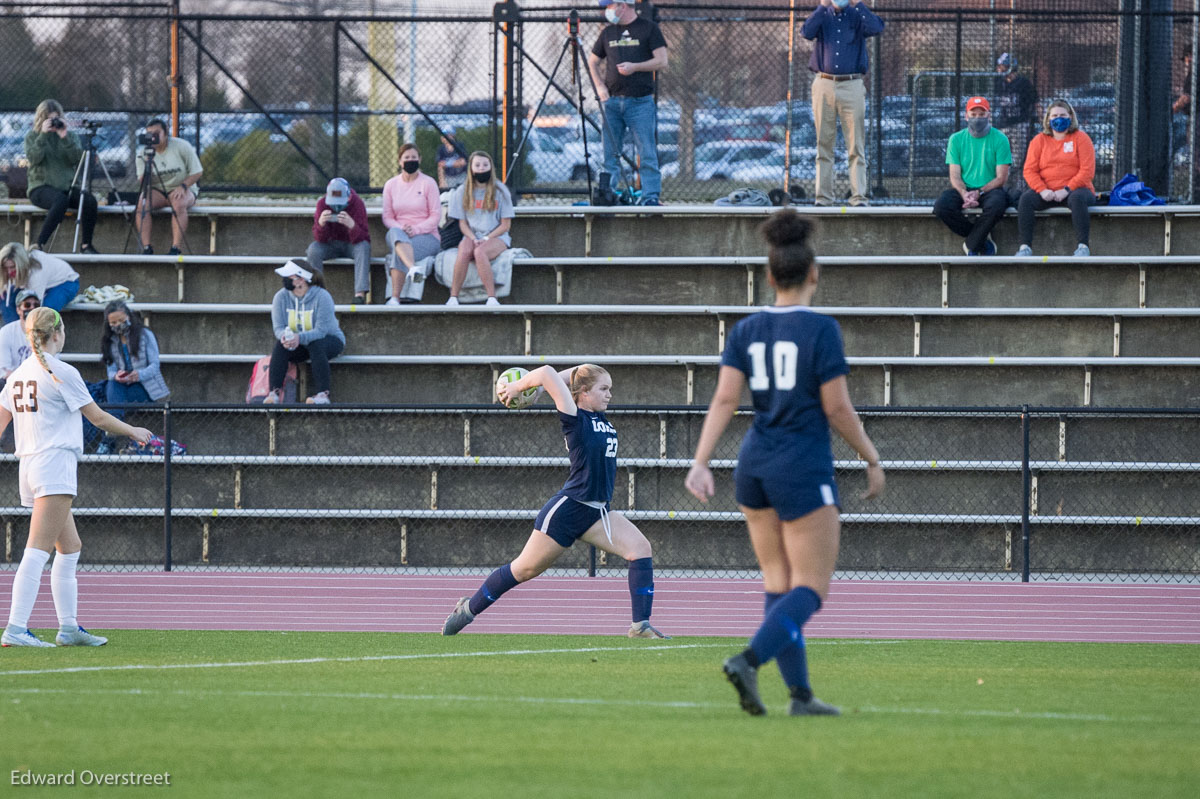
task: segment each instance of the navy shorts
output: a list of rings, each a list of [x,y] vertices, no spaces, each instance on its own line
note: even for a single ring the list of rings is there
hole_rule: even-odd
[[[601,519],[601,510],[574,500],[562,494],[556,494],[545,505],[539,513],[535,522],[535,529],[547,534],[554,541],[565,548],[570,547],[597,522]]]
[[[739,505],[754,509],[774,508],[782,521],[791,521],[827,505],[840,507],[837,485],[832,475],[805,473],[787,473],[764,476],[749,474],[748,470],[738,467],[734,473],[736,501]]]

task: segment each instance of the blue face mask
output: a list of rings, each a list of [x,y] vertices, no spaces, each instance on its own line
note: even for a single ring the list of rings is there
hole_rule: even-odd
[[[972,134],[977,137],[982,137],[988,132],[991,126],[991,122],[989,118],[985,117],[975,117],[967,119],[967,126]]]
[[[835,7],[841,9],[846,8],[849,4],[849,0],[832,0]]]
[[[1050,127],[1057,132],[1065,132],[1070,128],[1071,122],[1070,117],[1055,117],[1050,120]]]

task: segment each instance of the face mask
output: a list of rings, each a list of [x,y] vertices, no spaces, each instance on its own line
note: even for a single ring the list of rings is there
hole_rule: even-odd
[[[614,25],[619,24],[620,18],[620,12],[613,6],[611,5],[605,8],[604,13],[605,18],[609,23]]]
[[[849,0],[833,0],[833,5],[837,8],[842,9],[847,7],[849,3]]]
[[[1057,117],[1050,120],[1050,126],[1054,131],[1061,132],[1065,132],[1069,129],[1071,122],[1070,117]]]
[[[410,160],[402,163],[402,167],[403,171],[409,174],[413,174],[419,170],[419,161]]]
[[[472,173],[475,181],[479,183],[486,183],[490,181],[491,177],[491,169]]]
[[[971,133],[977,137],[981,137],[987,133],[991,126],[990,119],[985,117],[975,117],[967,120],[967,125]]]
[[[110,328],[114,334],[121,335],[127,332],[130,328],[131,324],[129,320],[128,320],[116,325],[110,325]]]
[[[294,286],[291,276],[282,278],[282,284],[284,289],[289,292],[293,290]]]

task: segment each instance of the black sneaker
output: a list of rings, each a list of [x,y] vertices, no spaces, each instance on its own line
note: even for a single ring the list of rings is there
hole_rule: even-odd
[[[80,249],[81,253],[85,254],[100,255],[99,251],[89,242],[82,245]]]
[[[143,247],[141,255],[154,255],[154,250],[152,246],[147,245]]]
[[[355,294],[352,303],[358,305],[367,305],[367,297],[362,294]]]
[[[755,716],[765,715],[767,711],[758,693],[757,686],[757,669],[751,666],[742,653],[727,659],[723,665],[723,670],[728,680],[735,688],[738,693],[741,707],[748,713]]]
[[[168,250],[167,255],[172,256],[178,256],[182,254],[181,250],[177,247],[173,246]]]

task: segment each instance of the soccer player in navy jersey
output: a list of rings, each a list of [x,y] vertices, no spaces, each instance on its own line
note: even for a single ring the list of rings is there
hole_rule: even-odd
[[[536,518],[535,527],[519,557],[492,573],[472,597],[462,597],[443,625],[442,635],[455,635],[510,589],[543,573],[578,539],[629,561],[629,584],[633,619],[627,635],[632,638],[668,638],[649,623],[653,598],[652,547],[640,530],[620,513],[609,509],[615,478],[618,440],[616,431],[604,414],[612,395],[612,377],[603,369],[590,363],[559,372],[546,365],[511,383],[498,383],[497,397],[506,404],[526,390],[542,386],[555,403],[570,459],[570,474],[561,489],[547,502]]]
[[[734,475],[736,501],[746,517],[751,542],[763,574],[766,617],[746,650],[724,661],[723,670],[738,692],[742,708],[754,716],[767,713],[757,689],[757,668],[775,658],[791,694],[790,715],[839,715],[838,709],[814,697],[809,683],[802,628],[826,598],[838,551],[840,520],[829,428],[833,427],[866,462],[868,485],[864,498],[879,496],[886,482],[877,451],[864,430],[849,397],[846,380],[848,370],[839,327],[833,318],[810,311],[820,272],[809,240],[813,223],[789,209],[773,214],[761,228],[769,244],[768,280],[776,293],[775,305],[740,321],[728,336],[715,391],[686,482],[687,489],[705,503],[714,493],[714,480],[708,464],[716,444],[736,410],[748,382],[755,414],[754,422],[741,447]]]

